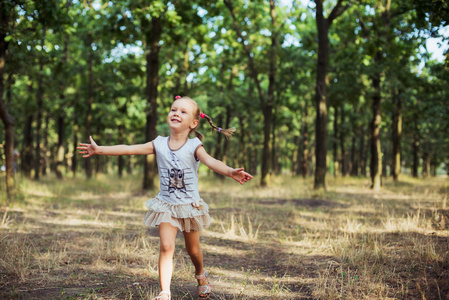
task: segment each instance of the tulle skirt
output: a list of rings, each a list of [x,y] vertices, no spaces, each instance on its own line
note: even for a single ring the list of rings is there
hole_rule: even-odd
[[[157,198],[152,198],[145,203],[149,210],[144,219],[144,224],[150,227],[154,227],[158,226],[162,223],[169,223],[174,226],[185,232],[196,231],[202,230],[210,225],[211,221],[207,204],[201,199],[198,200],[196,204],[188,204],[176,205],[170,204]]]

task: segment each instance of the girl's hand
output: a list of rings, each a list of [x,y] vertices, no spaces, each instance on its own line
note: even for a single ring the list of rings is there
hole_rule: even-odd
[[[253,179],[253,176],[252,176],[248,173],[244,171],[244,168],[240,168],[238,169],[232,169],[230,176],[232,178],[241,184],[245,183],[243,182],[247,182],[252,179]]]
[[[98,146],[95,142],[91,136],[89,136],[89,137],[91,144],[79,143],[80,146],[76,148],[79,150],[79,154],[86,154],[82,156],[85,158],[90,157],[95,155],[98,154]]]

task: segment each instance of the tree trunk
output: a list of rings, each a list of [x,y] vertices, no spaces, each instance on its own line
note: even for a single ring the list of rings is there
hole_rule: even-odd
[[[380,128],[381,118],[380,107],[381,103],[380,78],[380,74],[373,75],[372,81],[374,92],[372,108],[372,112],[373,116],[371,124],[371,152],[370,171],[371,181],[372,183],[371,188],[375,190],[379,190],[381,186],[382,159],[380,139]],[[379,51],[376,56],[376,63],[380,62],[380,57],[381,53]]]
[[[63,164],[65,151],[64,147],[65,131],[64,125],[65,117],[64,109],[59,109],[58,122],[57,120],[58,128],[58,144],[56,164],[56,175],[58,179],[63,179],[62,170]],[[62,68],[66,68],[68,59],[68,53],[69,35],[65,33],[64,40],[64,49],[62,63]],[[62,104],[65,102],[65,92],[66,86],[65,79],[62,79],[61,89],[60,94],[60,100]],[[66,7],[70,6],[70,2],[67,2]]]
[[[31,177],[31,171],[33,168],[32,164],[33,160],[32,147],[33,140],[32,139],[32,124],[33,120],[32,115],[30,115],[26,117],[23,139],[23,142],[22,161],[21,169],[24,175],[29,178]]]
[[[249,166],[247,162],[247,152],[245,140],[245,121],[243,117],[241,116],[237,119],[239,119],[240,129],[240,145],[241,149],[240,154],[241,152],[241,158],[240,165],[246,169],[244,170],[249,170]]]
[[[327,98],[327,94],[328,76],[327,72],[328,68],[329,43],[328,30],[329,30],[328,21],[323,15],[323,5],[321,0],[315,0],[316,6],[316,22],[318,33],[318,54],[316,78],[315,97],[316,117],[315,144],[316,142],[315,153],[316,162],[314,184],[314,189],[326,189],[325,179],[327,168],[326,162],[327,150],[327,141],[328,137],[327,126],[328,117]]]
[[[57,122],[58,124],[58,137],[57,152],[56,171],[56,175],[58,179],[62,179],[63,177],[62,172],[64,157],[65,152],[64,145],[64,116],[60,115]]]
[[[9,201],[13,201],[15,196],[14,171],[14,118],[9,113],[3,98],[4,92],[4,74],[6,62],[6,54],[8,46],[8,42],[5,41],[7,31],[8,33],[10,12],[6,6],[10,5],[3,1],[0,4],[0,116],[5,127],[5,147],[6,183],[7,195]]]
[[[146,38],[147,44],[146,65],[146,90],[147,106],[148,106],[146,118],[146,124],[145,137],[147,142],[156,139],[157,109],[158,86],[159,56],[160,47],[159,43],[162,31],[161,17],[152,17],[151,22],[151,30],[147,32]],[[157,174],[155,156],[153,155],[148,155],[145,157],[144,168],[143,190],[149,190],[154,188],[154,179]]]
[[[418,177],[419,155],[419,140],[418,125],[417,116],[415,116],[414,120],[414,124],[413,143],[413,161],[412,172],[412,176],[416,178]]]
[[[122,178],[124,166],[124,159],[122,155],[119,155],[117,158],[118,170],[118,174],[119,178]],[[119,133],[118,144],[123,144],[124,125],[122,123],[119,127]]]
[[[341,166],[342,176],[346,176],[348,172],[347,154],[346,152],[345,143],[345,139],[346,133],[344,132],[345,116],[344,106],[342,104],[341,108],[340,119],[340,126],[339,137],[340,141],[341,157]]]
[[[350,175],[352,176],[357,176],[358,174],[358,162],[356,154],[356,139],[354,133],[355,133],[353,130],[352,134],[353,133],[351,144],[351,151],[350,158],[351,156]]]
[[[362,176],[366,177],[367,175],[366,170],[367,160],[367,156],[365,150],[365,132],[363,124],[360,128],[360,142],[359,140],[360,146],[359,152],[360,160],[360,172]]]
[[[71,163],[73,177],[76,177],[77,167],[78,160],[77,158],[78,156],[77,149],[76,149],[78,145],[78,137],[79,125],[77,124],[74,125],[73,136],[73,143],[74,141],[73,147],[74,145],[72,159],[72,165]]]
[[[334,106],[334,120],[333,124],[334,136],[332,141],[333,149],[334,170],[334,175],[335,177],[339,176],[339,167],[338,146],[338,138],[340,134],[339,131],[338,121],[339,115],[339,110],[338,106]]]
[[[87,40],[89,49],[88,62],[89,73],[88,78],[88,99],[87,103],[86,122],[86,137],[88,140],[92,133],[92,106],[94,101],[93,72],[93,67],[94,51],[92,47],[93,39],[92,33],[93,32],[89,31]],[[88,179],[92,178],[93,171],[92,162],[92,158],[87,158],[84,160],[85,168],[85,172]]]
[[[302,131],[301,146],[300,170],[301,175],[305,178],[306,178],[308,170],[307,171],[308,151],[308,133],[309,135],[308,126],[308,106],[306,102],[303,107],[304,114],[304,118]]]
[[[425,151],[423,154],[423,168],[422,173],[423,177],[429,177],[430,175],[430,156],[428,151]]]
[[[392,161],[392,174],[394,182],[398,182],[401,171],[401,151],[402,129],[402,99],[401,92],[397,93],[394,89],[393,94],[393,146]]]
[[[48,171],[49,165],[49,155],[50,157],[49,150],[49,146],[48,139],[49,133],[48,135],[49,126],[49,122],[50,116],[48,112],[47,113],[45,119],[45,128],[43,136],[44,138],[43,152],[44,156],[43,155],[42,175],[45,176],[46,176]]]
[[[41,52],[39,62],[39,73],[37,83],[38,81],[37,100],[37,120],[36,118],[37,124],[36,135],[35,158],[35,163],[34,168],[35,170],[34,179],[39,181],[41,169],[41,145],[42,125],[43,103],[43,57],[46,32],[46,28],[44,24],[42,30],[41,47]]]
[[[327,170],[327,141],[328,137],[327,124],[328,120],[327,97],[328,74],[329,38],[328,33],[333,21],[343,13],[349,6],[341,7],[343,1],[339,0],[330,13],[328,18],[325,18],[323,12],[323,0],[315,0],[316,8],[316,22],[318,34],[318,53],[316,77],[315,96],[316,118],[315,137],[316,135],[315,158],[315,166],[314,189],[326,189],[325,178]]]

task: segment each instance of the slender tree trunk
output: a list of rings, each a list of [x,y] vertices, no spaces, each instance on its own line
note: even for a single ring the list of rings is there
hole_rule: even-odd
[[[249,168],[247,161],[247,147],[245,141],[245,121],[243,117],[242,116],[237,119],[239,119],[240,131],[240,137],[241,157],[240,165],[246,169],[244,170],[248,170]]]
[[[382,159],[380,135],[381,111],[380,112],[381,102],[381,71],[383,60],[383,56],[384,50],[388,44],[390,39],[388,35],[388,30],[390,23],[390,8],[391,0],[386,0],[385,5],[382,4],[378,6],[384,10],[381,12],[382,20],[382,29],[378,34],[379,43],[378,48],[374,57],[374,64],[379,70],[372,78],[372,83],[374,91],[373,98],[373,117],[371,127],[371,155],[370,170],[372,183],[371,188],[375,190],[379,190],[382,184]],[[385,45],[385,41],[387,41]]]
[[[332,141],[333,149],[334,170],[334,175],[335,177],[339,176],[339,167],[338,146],[338,138],[340,134],[339,131],[338,118],[339,120],[339,110],[338,106],[334,106],[334,120],[333,124],[334,136]]]
[[[419,155],[419,140],[418,125],[417,116],[415,116],[414,121],[414,125],[413,144],[413,161],[412,172],[412,176],[416,178],[418,177]]]
[[[26,177],[30,178],[31,176],[31,171],[33,168],[32,164],[33,160],[33,156],[32,152],[33,148],[32,142],[33,144],[32,135],[32,125],[33,119],[32,115],[30,115],[26,117],[23,139],[22,164],[21,167],[23,173]]]
[[[338,0],[336,4],[327,18],[324,17],[323,10],[323,0],[315,0],[316,8],[316,23],[318,34],[318,53],[316,77],[315,96],[316,117],[315,138],[315,166],[314,189],[326,189],[325,177],[327,170],[327,144],[328,136],[327,125],[328,119],[327,96],[328,75],[329,53],[329,38],[328,33],[333,21],[343,13],[349,6],[341,7],[343,0]]]
[[[358,161],[356,153],[356,142],[355,131],[351,132],[353,133],[351,144],[351,155],[350,153],[351,158],[350,175],[353,176],[357,176],[358,174]]]
[[[43,136],[44,138],[43,152],[44,156],[43,155],[42,175],[45,176],[46,176],[48,171],[49,165],[49,146],[48,139],[49,133],[48,135],[49,126],[49,122],[50,116],[48,112],[47,113],[45,119],[45,128]]]
[[[6,184],[7,194],[9,201],[14,200],[15,195],[14,172],[14,118],[9,113],[3,98],[4,92],[4,74],[6,62],[6,52],[9,44],[5,40],[6,34],[9,27],[9,18],[10,16],[9,11],[6,6],[7,2],[1,2],[0,5],[0,117],[5,127],[5,144],[4,148],[5,152],[6,168]]]
[[[119,178],[121,178],[123,174],[124,164],[124,159],[122,155],[121,155],[117,157],[118,170],[118,174]],[[119,127],[119,133],[118,144],[123,144],[124,125],[122,123]]]
[[[156,137],[157,111],[158,84],[159,60],[159,55],[160,47],[159,43],[162,31],[161,16],[157,17],[152,17],[151,22],[151,29],[147,34],[146,39],[147,43],[146,66],[146,72],[147,76],[146,83],[146,90],[147,106],[148,106],[146,118],[146,126],[145,135],[146,141],[153,141]],[[143,188],[145,190],[150,190],[154,188],[154,179],[157,172],[156,167],[156,163],[154,155],[147,155],[145,158]]]
[[[341,108],[340,119],[340,124],[339,137],[340,141],[341,157],[341,164],[342,176],[346,176],[348,172],[347,153],[346,154],[345,139],[346,133],[344,130],[345,118],[345,114],[344,107],[342,104]]]
[[[400,91],[398,94],[394,89],[393,94],[393,147],[392,160],[393,158],[392,165],[392,174],[394,182],[398,182],[401,171],[401,151],[402,129],[402,97]]]
[[[88,79],[89,77],[88,84],[88,99],[87,104],[86,121],[86,138],[89,138],[92,134],[92,107],[94,100],[93,73],[93,69],[94,51],[92,47],[93,39],[92,33],[93,32],[89,31],[87,40],[89,49],[88,60]],[[92,162],[92,158],[87,158],[84,160],[85,166],[85,170],[87,178],[89,179],[92,177],[93,171]]]
[[[276,150],[276,124],[277,120],[276,115],[276,108],[274,108],[274,112],[272,116],[272,126],[271,131],[272,129],[271,138],[271,150],[272,148],[271,155],[271,166],[272,166],[271,170],[271,174],[272,176],[276,174],[278,174],[277,154],[278,154]]]
[[[381,101],[380,86],[380,74],[376,74],[372,79],[374,92],[372,108],[372,112],[373,116],[371,124],[371,151],[370,174],[372,183],[371,188],[375,190],[379,190],[381,186],[382,159],[381,153],[380,134],[381,113],[380,110]],[[379,51],[376,56],[377,60],[375,61],[379,62],[381,53]]]
[[[426,150],[423,154],[423,168],[422,173],[423,177],[429,177],[430,175],[430,156],[428,151]]]
[[[303,109],[304,113],[304,117],[301,143],[302,143],[301,149],[300,168],[300,172],[304,179],[305,178],[306,178],[308,172],[307,168],[308,154],[309,156],[308,148],[309,144],[308,137],[309,133],[308,128],[308,107],[307,103],[304,103]]]
[[[64,145],[64,116],[60,115],[57,122],[58,124],[58,144],[56,168],[56,175],[58,179],[62,179],[63,177],[62,172],[64,157],[65,152]]]
[[[64,160],[65,148],[64,150],[65,128],[64,129],[65,121],[65,116],[64,109],[60,109],[59,112],[57,124],[58,124],[58,144],[56,164],[56,175],[58,179],[63,179],[62,171]],[[65,33],[64,40],[64,49],[62,63],[62,68],[65,68],[67,65],[68,57],[68,53],[69,35]],[[60,99],[61,103],[65,103],[65,92],[66,86],[65,79],[62,79],[61,89],[60,94]],[[66,5],[68,7],[70,4],[69,0]]]
[[[74,125],[73,135],[73,139],[74,145],[73,143],[74,149],[73,147],[72,163],[71,168],[72,166],[72,171],[73,177],[76,177],[77,167],[78,161],[77,157],[78,157],[77,151],[78,141],[78,137],[79,125],[77,124]]]
[[[41,171],[41,147],[42,125],[43,103],[43,58],[44,48],[46,33],[46,27],[44,24],[42,29],[41,48],[41,52],[39,62],[39,74],[38,78],[37,103],[37,120],[36,118],[37,124],[36,135],[35,158],[35,163],[34,167],[35,171],[34,178],[35,180],[39,180]]]

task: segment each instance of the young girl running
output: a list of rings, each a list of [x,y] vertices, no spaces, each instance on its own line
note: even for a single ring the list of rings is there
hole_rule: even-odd
[[[161,293],[152,300],[170,300],[170,286],[173,269],[173,256],[175,248],[175,239],[178,229],[182,231],[185,239],[185,246],[195,268],[195,277],[198,282],[197,292],[200,299],[209,299],[211,292],[211,288],[206,271],[203,266],[203,256],[200,246],[200,230],[209,226],[211,221],[207,205],[200,196],[198,190],[198,169],[200,161],[217,173],[230,177],[242,184],[254,178],[242,168],[234,169],[208,155],[202,144],[202,135],[195,129],[198,127],[200,118],[206,118],[213,129],[230,136],[235,129],[223,129],[215,126],[210,117],[200,112],[199,107],[195,101],[187,97],[176,96],[167,118],[167,122],[170,128],[170,137],[159,136],[154,140],[145,144],[131,145],[98,146],[90,136],[90,144],[81,143],[77,148],[84,157],[90,157],[96,155],[156,155],[160,180],[160,192],[155,198],[148,200],[146,204],[149,209],[144,219],[144,223],[148,226],[158,226],[160,239],[159,270],[159,278]],[[187,138],[192,131],[197,136],[192,139]]]

